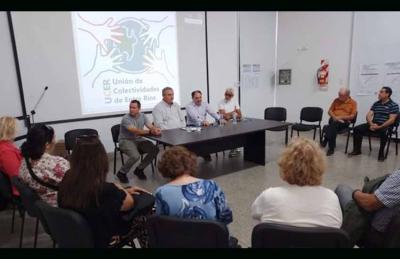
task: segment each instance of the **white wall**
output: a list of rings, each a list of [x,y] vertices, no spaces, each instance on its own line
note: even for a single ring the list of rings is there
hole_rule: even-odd
[[[274,82],[273,78],[275,67],[275,48],[276,12],[240,12],[240,64],[261,64],[261,70],[258,88],[245,88],[241,83],[241,109],[244,115],[248,117],[260,118],[264,118],[264,109],[269,106],[273,106],[274,100]]]
[[[355,12],[353,36],[352,55],[350,83],[350,87],[354,94],[358,93],[360,88],[359,73],[361,64],[377,64],[381,66],[386,62],[400,62],[400,56],[399,48],[400,44],[400,32],[398,28],[400,21],[400,12]],[[360,117],[359,122],[365,118],[365,115],[370,108],[373,102],[377,101],[377,95],[361,95],[356,97],[359,102],[359,111]],[[376,86],[375,93],[380,89],[383,84],[391,87],[393,91],[392,99],[399,104],[400,98],[400,83],[394,84],[390,82],[385,82],[383,75]]]
[[[215,110],[219,101],[224,98],[224,92],[226,88],[234,87],[236,82],[238,82],[238,40],[237,17],[237,12],[207,12],[207,21],[208,25],[207,29],[208,39],[209,85],[210,104],[211,104]],[[233,98],[237,98],[237,94],[236,96]]]
[[[278,33],[278,69],[292,69],[292,81],[291,85],[277,85],[276,105],[286,107],[288,114],[288,121],[294,122],[299,120],[300,112],[301,108],[305,106],[318,106],[324,109],[323,119],[326,123],[329,119],[327,112],[330,104],[337,95],[337,92],[340,87],[348,83],[348,78],[352,23],[352,12],[279,12]],[[328,90],[320,90],[316,82],[316,73],[322,58],[329,58],[330,65]],[[296,50],[305,46],[308,50],[302,51]]]
[[[17,79],[13,53],[7,18],[6,12],[0,12],[0,92],[0,117],[5,115],[10,116],[22,116],[22,108],[21,103],[19,98],[18,83]],[[25,133],[26,129],[21,122],[19,129],[18,135]]]

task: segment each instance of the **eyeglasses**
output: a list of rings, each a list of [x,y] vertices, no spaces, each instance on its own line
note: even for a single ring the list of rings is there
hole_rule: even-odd
[[[233,94],[225,93],[225,96],[231,96],[232,98]]]

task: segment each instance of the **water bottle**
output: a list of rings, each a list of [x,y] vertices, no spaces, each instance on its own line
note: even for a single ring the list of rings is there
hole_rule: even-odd
[[[196,126],[197,127],[201,127],[202,125],[202,123],[199,116],[196,121],[195,127]]]
[[[232,116],[233,122],[233,124],[237,124],[237,113],[235,112],[233,112]]]
[[[219,114],[219,121],[218,119],[219,126],[223,126],[224,120],[223,122],[224,119],[222,114]]]

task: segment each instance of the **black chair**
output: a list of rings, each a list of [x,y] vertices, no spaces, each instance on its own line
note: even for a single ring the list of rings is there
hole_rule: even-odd
[[[21,200],[24,207],[29,216],[36,218],[35,232],[34,241],[34,249],[37,245],[37,241],[39,222],[41,215],[38,209],[35,204],[36,201],[41,200],[38,194],[33,190],[18,177],[13,177],[11,180],[12,183],[17,189],[19,191]],[[19,247],[22,247],[23,236],[25,219],[25,213],[23,213],[22,218],[20,237],[20,242]],[[41,221],[43,228],[48,235],[49,231],[47,225],[44,221]]]
[[[41,221],[44,220],[48,226],[50,234],[53,239],[58,246],[58,248],[95,248],[95,244],[91,227],[85,218],[80,214],[72,210],[51,206],[42,200],[38,200],[35,204],[41,215]],[[117,242],[108,246],[108,248],[120,248],[127,245],[129,246],[133,246],[133,239],[135,235],[131,234],[123,237]]]
[[[86,129],[77,129],[71,130],[66,132],[64,136],[65,143],[65,147],[69,155],[70,155],[76,143],[76,138],[80,136],[87,135],[98,135],[98,131],[94,129],[90,129],[88,128]]]
[[[348,151],[348,147],[350,136],[354,131],[355,125],[355,124],[357,120],[358,113],[356,113],[355,117],[351,120],[349,126],[346,128],[338,132],[338,134],[343,134],[347,133],[346,145],[345,150],[346,155]]]
[[[264,114],[264,119],[267,120],[272,120],[282,122],[286,122],[287,117],[287,113],[286,108],[280,107],[269,107],[265,109]],[[285,126],[276,127],[278,128],[269,129],[269,131],[285,131],[285,144],[289,143],[288,142],[288,132],[289,126],[287,125],[283,125]]]
[[[304,132],[305,131],[309,131],[314,130],[313,140],[314,139],[315,141],[316,134],[316,130],[319,129],[320,141],[322,140],[321,124],[323,113],[323,109],[319,107],[305,107],[301,109],[300,118],[300,123],[296,123],[292,125],[291,130],[291,138],[293,135],[293,131],[296,129],[298,137],[300,131]],[[311,122],[315,123],[318,122],[318,124],[304,124],[303,121],[307,122]]]
[[[120,124],[117,124],[113,126],[112,125],[111,132],[114,145],[114,164],[113,171],[115,175],[116,173],[116,162],[117,152],[119,152],[120,153],[122,165],[124,165],[124,159],[122,150],[119,147],[119,140],[120,128]],[[152,173],[154,174],[154,165],[152,161],[151,165],[152,169]],[[143,154],[141,154],[141,162],[143,159]],[[156,157],[155,160],[157,159]]]
[[[51,206],[42,200],[38,200],[35,205],[39,210],[41,214],[45,220],[50,230],[50,234],[57,244],[59,248],[94,248],[94,242],[91,229],[86,220],[78,213],[73,211]]]
[[[177,218],[168,216],[152,216],[147,220],[149,235],[149,247],[152,248],[229,248],[229,233],[227,227],[223,224],[216,221]]]
[[[15,214],[17,208],[22,221],[22,216],[24,213],[24,209],[21,200],[18,196],[13,195],[11,183],[9,177],[4,173],[0,171],[0,196],[4,198],[7,203],[11,203],[13,211],[12,215],[11,228],[11,233],[15,232],[14,231],[15,221]]]
[[[252,235],[252,248],[351,248],[351,243],[347,233],[340,229],[324,227],[296,227],[284,225],[265,223],[260,223],[253,228]]]
[[[387,158],[389,150],[390,145],[393,140],[395,141],[396,147],[395,145],[396,151],[396,157],[398,154],[398,129],[400,122],[400,113],[398,113],[396,119],[395,123],[394,123],[390,126],[389,127],[387,133],[387,144],[386,148],[385,159]],[[379,138],[379,134],[371,132],[367,134],[369,143],[369,148],[370,152],[372,151],[371,138],[371,137],[375,137]],[[394,138],[393,139],[393,134],[396,137]]]

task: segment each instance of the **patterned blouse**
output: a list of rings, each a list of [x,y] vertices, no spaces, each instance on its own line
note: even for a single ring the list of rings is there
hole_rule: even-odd
[[[184,185],[179,185],[167,184],[158,188],[155,193],[156,201],[156,214],[174,216],[182,218],[216,220],[223,223],[228,224],[232,222],[232,211],[228,206],[223,192],[214,180],[197,180],[199,181]]]
[[[32,168],[34,173],[42,180],[51,184],[58,185],[62,179],[65,173],[70,167],[69,162],[65,159],[61,157],[48,154],[44,153],[42,157],[39,160],[32,163]],[[42,199],[48,203],[53,206],[57,206],[57,192],[42,185],[32,178],[28,170],[25,160],[24,159],[21,165],[19,174],[20,178],[39,194]]]

